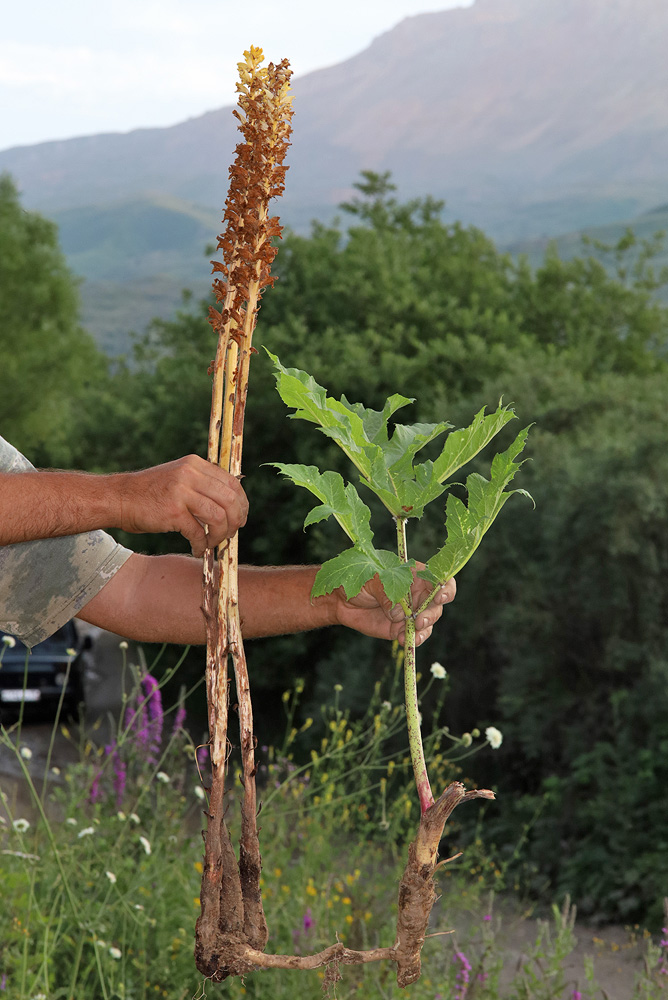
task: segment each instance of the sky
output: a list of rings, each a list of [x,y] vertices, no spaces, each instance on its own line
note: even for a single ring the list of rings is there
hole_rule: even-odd
[[[339,62],[366,48],[373,39],[410,15],[471,5],[474,0],[158,0],[112,0],[104,5],[96,0],[26,0],[5,5],[0,36],[0,149],[76,136],[154,126],[167,126],[235,102],[236,64],[250,44],[262,46],[268,62],[288,57],[296,76]]]

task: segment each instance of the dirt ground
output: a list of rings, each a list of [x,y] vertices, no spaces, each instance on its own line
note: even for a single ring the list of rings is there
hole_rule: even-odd
[[[619,926],[591,927],[576,921],[574,931],[578,944],[565,961],[564,969],[569,991],[563,996],[570,1000],[575,991],[580,991],[584,997],[589,998],[587,982],[585,976],[585,957],[593,958],[594,978],[598,988],[591,1000],[631,1000],[636,982],[643,970],[646,945],[642,930],[627,929]],[[502,982],[509,983],[531,954],[538,935],[538,920],[531,918],[525,919],[508,917],[503,920],[501,931],[497,938],[504,951],[504,966]]]

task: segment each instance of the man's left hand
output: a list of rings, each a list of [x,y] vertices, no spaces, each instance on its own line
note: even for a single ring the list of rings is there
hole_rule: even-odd
[[[356,596],[348,601],[342,589],[335,592],[338,599],[337,616],[339,623],[370,636],[399,641],[403,646],[405,639],[405,614],[400,605],[393,605],[387,597],[378,577],[374,576]],[[434,626],[441,616],[444,605],[453,601],[456,593],[456,583],[454,577],[439,589],[432,601],[416,620],[416,646],[422,645],[430,636]],[[415,576],[411,592],[412,607],[419,608],[433,588],[427,581]]]

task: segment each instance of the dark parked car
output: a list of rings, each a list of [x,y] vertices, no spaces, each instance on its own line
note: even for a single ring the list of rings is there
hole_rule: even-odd
[[[4,649],[0,666],[0,716],[4,721],[18,715],[22,702],[25,716],[53,717],[63,692],[63,712],[67,715],[74,715],[83,697],[83,661],[90,644],[90,638],[80,638],[74,621],[70,621],[45,641],[34,646],[26,662],[27,648],[18,640],[14,640],[14,645],[3,643],[4,633],[0,633],[0,651]],[[69,672],[66,667],[71,660]]]

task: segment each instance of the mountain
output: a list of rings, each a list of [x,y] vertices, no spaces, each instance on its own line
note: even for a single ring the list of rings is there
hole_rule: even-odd
[[[663,0],[476,0],[472,7],[409,17],[350,60],[296,79],[294,133],[286,195],[278,211],[295,228],[305,228],[312,217],[328,218],[351,193],[351,185],[362,169],[391,170],[401,198],[426,193],[446,199],[448,216],[477,224],[502,243],[557,234],[630,218],[668,199],[668,58],[668,4]],[[24,194],[24,204],[64,220],[68,211],[130,215],[163,207],[174,226],[180,213],[192,221],[193,204],[205,206],[200,215],[220,214],[237,131],[228,107],[171,127],[86,137],[0,151],[0,170],[12,172]],[[65,249],[80,266],[93,261],[96,279],[122,257],[118,250],[105,257],[108,238],[91,227],[84,240],[64,238]],[[180,271],[163,259],[159,273],[186,280],[193,266],[183,258]]]
[[[342,63],[295,80],[295,134],[285,212],[307,218],[343,200],[360,169],[391,170],[405,194],[428,193],[445,197],[455,213],[482,223],[502,238],[532,234],[531,216],[536,210],[546,231],[564,230],[563,219],[550,219],[550,207],[559,203],[581,223],[610,221],[612,213],[633,214],[665,199],[668,146],[668,5],[662,0],[477,0],[472,7],[410,17],[377,39],[364,52]],[[227,168],[235,141],[235,124],[228,107],[170,127],[52,142],[0,151],[0,168],[15,175],[29,205],[48,211],[160,193],[218,208],[225,197]],[[589,202],[591,219],[580,215]]]
[[[83,325],[96,335],[101,346],[111,354],[126,353],[130,346],[132,332],[141,332],[153,317],[169,318],[180,305],[184,286],[192,291],[196,299],[204,297],[210,287],[208,259],[213,251],[214,237],[220,228],[220,211],[209,210],[171,197],[150,196],[111,204],[54,210],[50,214],[59,227],[60,240],[73,273],[86,278],[81,288]]]

